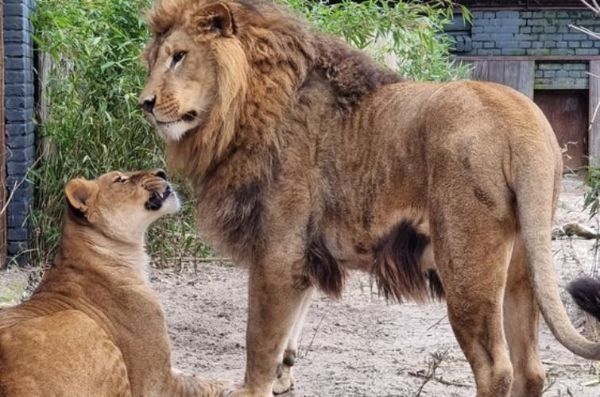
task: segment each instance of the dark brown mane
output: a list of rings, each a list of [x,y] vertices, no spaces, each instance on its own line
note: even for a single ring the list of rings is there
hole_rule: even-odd
[[[362,97],[383,85],[396,83],[402,80],[398,74],[388,70],[378,64],[362,52],[352,48],[340,40],[321,35],[316,37],[316,46],[318,54],[315,67],[322,71],[325,78],[329,81],[340,104],[351,106],[359,102]]]
[[[277,5],[267,0],[235,0],[223,2],[231,7],[234,13],[235,30],[246,50],[246,54],[252,67],[259,67],[261,71],[271,73],[271,66],[276,67],[282,63],[288,63],[298,57],[304,58],[306,68],[318,71],[331,85],[333,93],[341,105],[346,106],[355,104],[365,95],[383,85],[399,82],[403,79],[397,74],[378,64],[364,53],[353,48],[341,40],[316,31],[309,27],[308,23],[283,6]],[[161,0],[147,15],[147,20],[156,37],[173,27],[185,23],[187,10],[212,3],[214,1]],[[307,70],[300,70],[296,60],[292,65],[300,80],[308,75]],[[272,37],[267,37],[266,32],[272,33]]]

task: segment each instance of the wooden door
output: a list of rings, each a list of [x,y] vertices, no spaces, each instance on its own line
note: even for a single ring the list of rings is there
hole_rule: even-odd
[[[565,170],[580,170],[588,164],[588,92],[585,90],[537,90],[534,95],[534,102],[539,106],[546,116],[553,128],[563,152],[563,158]]]

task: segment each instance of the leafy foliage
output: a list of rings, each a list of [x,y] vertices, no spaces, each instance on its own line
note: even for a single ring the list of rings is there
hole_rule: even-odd
[[[111,170],[130,170],[164,167],[162,144],[137,107],[137,99],[147,75],[138,59],[147,37],[147,30],[140,17],[141,11],[150,5],[148,0],[74,0],[66,2],[61,0],[38,0],[34,24],[38,33],[36,43],[50,60],[44,73],[42,94],[47,102],[48,114],[40,129],[46,151],[41,165],[34,174],[38,188],[36,206],[33,212],[35,259],[45,262],[58,243],[60,221],[64,207],[63,188],[68,180],[77,176],[91,178]],[[179,216],[164,221],[152,229],[149,240],[151,251],[160,253],[162,258],[171,258],[181,254],[193,255],[206,253],[206,248],[196,238],[192,201],[186,200],[187,204]]]
[[[138,59],[147,38],[147,30],[141,18],[141,11],[149,6],[151,0],[38,0],[36,14],[33,21],[37,35],[35,39],[40,50],[50,62],[44,62],[42,96],[45,102],[41,129],[43,160],[33,174],[34,182],[38,188],[36,205],[31,215],[34,227],[34,260],[47,261],[58,243],[61,216],[64,205],[63,188],[67,181],[76,176],[93,177],[110,170],[128,170],[164,167],[162,144],[137,107],[136,102],[147,75]],[[321,30],[343,37],[358,48],[368,48],[380,61],[391,52],[398,60],[398,71],[413,79],[448,80],[466,75],[466,69],[455,68],[449,60],[450,40],[439,33],[452,16],[452,7],[449,2],[440,0],[426,4],[419,2],[393,2],[372,0],[356,3],[346,0],[334,5],[306,0],[281,0],[310,19]],[[159,223],[150,231],[149,242],[150,251],[165,260],[175,257],[206,255],[209,250],[197,239],[193,200],[189,199],[183,211],[177,216]]]
[[[414,1],[367,0],[359,2],[344,0],[334,4],[329,4],[325,1],[303,0],[280,0],[309,19],[323,32],[342,37],[348,42],[358,48],[365,49],[378,60],[389,65],[406,77],[414,80],[445,81],[468,77],[469,71],[467,67],[454,65],[450,58],[450,50],[453,44],[451,38],[441,33],[446,25],[452,21],[454,13],[454,3],[446,0],[437,0],[425,2]],[[462,14],[466,20],[470,18],[470,12],[463,6]]]
[[[590,218],[595,218],[600,210],[600,203],[599,199],[600,191],[600,168],[592,167],[588,167],[587,178],[587,182],[591,189],[585,193],[584,200],[584,209],[587,209],[590,215]]]

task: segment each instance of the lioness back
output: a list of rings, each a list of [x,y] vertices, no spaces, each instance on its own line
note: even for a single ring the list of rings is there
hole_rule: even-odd
[[[64,397],[65,383],[70,385],[68,397],[126,397],[131,395],[127,369],[121,352],[104,331],[90,318],[78,310],[67,310],[21,321],[11,327],[0,329],[0,396],[5,397],[45,396],[52,397]]]
[[[59,247],[54,262],[31,297],[19,305],[0,311],[0,397],[215,397],[222,394],[223,383],[206,381],[172,370],[170,358],[171,352],[164,312],[147,279],[149,258],[145,250],[145,232],[156,219],[179,210],[179,201],[162,170],[129,173],[111,172],[92,180],[77,178],[68,183],[65,190],[67,204]]]

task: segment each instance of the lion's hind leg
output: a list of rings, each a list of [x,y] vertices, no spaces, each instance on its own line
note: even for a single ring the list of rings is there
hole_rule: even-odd
[[[504,290],[514,235],[514,225],[509,221],[501,221],[479,207],[477,202],[470,202],[463,197],[459,200],[448,200],[447,192],[434,193],[436,203],[432,203],[430,216],[436,264],[445,289],[449,319],[457,339],[473,371],[477,387],[477,397],[509,397],[513,375],[513,371],[505,338],[502,320],[502,313]]]
[[[504,300],[504,325],[510,352],[511,359],[514,369],[514,379],[510,397],[541,397],[544,385],[545,373],[538,352],[539,326],[540,313],[534,298],[528,274],[524,247],[521,240],[517,237],[515,244],[509,270]]]

